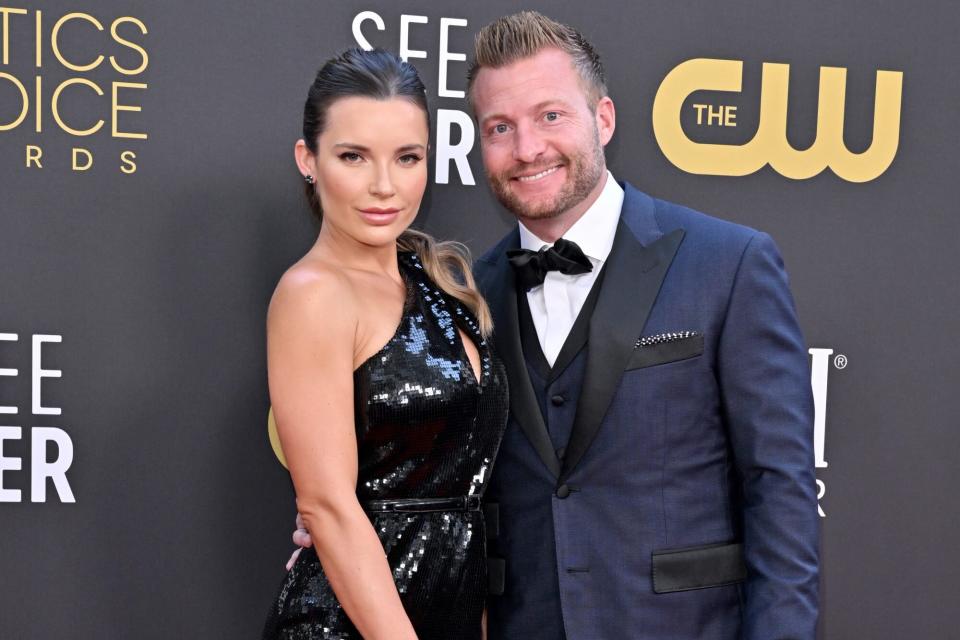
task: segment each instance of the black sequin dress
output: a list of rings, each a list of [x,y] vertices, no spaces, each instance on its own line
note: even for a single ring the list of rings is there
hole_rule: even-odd
[[[355,419],[358,448],[358,497],[383,544],[401,600],[420,640],[479,640],[487,584],[484,522],[480,503],[505,426],[509,406],[504,368],[480,333],[475,316],[455,299],[446,295],[428,278],[415,254],[400,252],[400,269],[408,288],[401,322],[389,342],[354,372]],[[313,548],[304,550],[284,581],[269,614],[263,638],[348,640],[361,638],[332,591]],[[475,341],[481,358],[481,374],[478,382],[457,331],[458,326]]]

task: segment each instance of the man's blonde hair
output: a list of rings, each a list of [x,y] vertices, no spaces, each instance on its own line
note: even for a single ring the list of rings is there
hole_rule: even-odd
[[[475,37],[475,53],[468,75],[468,98],[471,94],[473,85],[479,70],[485,67],[499,68],[532,56],[547,48],[556,48],[570,55],[574,66],[579,75],[593,107],[599,99],[607,95],[604,69],[596,51],[580,32],[569,26],[555,21],[535,11],[524,11],[502,17],[483,27]]]

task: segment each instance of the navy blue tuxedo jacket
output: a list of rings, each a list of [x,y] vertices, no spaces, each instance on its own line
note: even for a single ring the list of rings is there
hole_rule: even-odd
[[[474,275],[493,312],[495,344],[509,371],[511,417],[493,472],[488,500],[498,504],[499,520],[489,544],[492,569],[503,563],[503,590],[489,599],[490,639],[594,640],[702,639],[813,640],[818,612],[818,523],[812,442],[813,409],[808,357],[780,256],[768,235],[650,197],[625,183],[625,198],[615,239],[583,345],[566,345],[548,378],[537,377],[522,347],[515,279],[504,252],[520,245],[516,229],[476,262]]]

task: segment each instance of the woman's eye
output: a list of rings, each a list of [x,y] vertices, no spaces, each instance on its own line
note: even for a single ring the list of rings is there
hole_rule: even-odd
[[[399,160],[400,164],[405,165],[414,165],[419,162],[422,158],[415,154],[407,154],[400,157]]]
[[[348,163],[355,163],[359,162],[362,158],[358,153],[352,152],[343,152],[338,156],[343,160]]]

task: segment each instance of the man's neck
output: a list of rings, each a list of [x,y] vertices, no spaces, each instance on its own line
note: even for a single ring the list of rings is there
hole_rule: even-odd
[[[538,218],[534,219],[520,218],[520,220],[526,228],[544,242],[553,243],[560,238],[584,215],[600,196],[609,177],[608,173],[605,168],[603,174],[597,184],[584,199],[566,211],[552,218]]]

